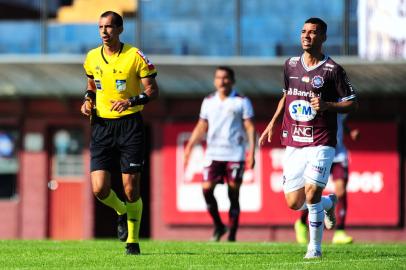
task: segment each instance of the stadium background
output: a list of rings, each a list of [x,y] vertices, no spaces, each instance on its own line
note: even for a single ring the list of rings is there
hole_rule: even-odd
[[[349,232],[359,241],[385,241],[406,240],[405,223],[405,146],[406,88],[405,35],[400,31],[389,38],[372,30],[362,10],[371,16],[379,7],[379,1],[315,1],[215,0],[203,1],[171,0],[107,1],[87,0],[65,1],[20,1],[0,1],[0,175],[0,238],[42,239],[82,239],[114,236],[114,214],[94,200],[90,190],[88,149],[89,123],[79,112],[85,85],[82,63],[87,50],[98,45],[97,19],[101,12],[108,9],[117,11],[125,16],[123,40],[139,46],[159,69],[158,81],[162,92],[159,100],[147,106],[144,114],[149,136],[147,167],[144,177],[143,194],[145,205],[141,236],[156,239],[206,239],[211,232],[207,216],[199,205],[182,196],[182,188],[197,195],[192,183],[199,180],[199,168],[195,168],[191,181],[182,181],[179,168],[183,140],[197,119],[202,97],[212,91],[212,71],[218,65],[230,65],[236,70],[237,89],[253,100],[258,132],[272,115],[281,92],[282,66],[286,58],[300,53],[299,33],[304,20],[312,15],[323,18],[329,26],[325,51],[344,66],[358,91],[361,107],[350,119],[350,126],[361,128],[362,136],[359,144],[351,144],[355,187],[350,194]],[[247,202],[243,202],[242,224],[239,240],[294,241],[292,222],[298,215],[286,209],[278,187],[274,187],[271,175],[280,174],[277,154],[278,145],[259,150],[257,169],[247,181]],[[406,8],[402,1],[391,0],[385,5],[399,15],[393,24],[402,22]],[[379,20],[375,31],[389,29],[393,18]]]

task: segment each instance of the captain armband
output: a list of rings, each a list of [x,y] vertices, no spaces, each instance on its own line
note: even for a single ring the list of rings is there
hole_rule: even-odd
[[[148,103],[150,99],[148,95],[146,93],[142,93],[137,96],[130,97],[128,100],[129,100],[130,106],[131,107],[138,105],[144,105]]]
[[[89,101],[94,102],[96,98],[96,96],[95,92],[91,90],[87,90],[84,96],[84,102],[87,101]]]

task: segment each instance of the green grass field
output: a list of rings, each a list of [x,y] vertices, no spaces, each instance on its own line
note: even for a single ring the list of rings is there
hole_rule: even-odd
[[[227,243],[156,241],[141,241],[142,256],[129,256],[124,254],[124,244],[114,240],[74,241],[45,241],[2,240],[0,244],[0,269],[7,269],[256,269],[358,269],[367,269],[371,270],[380,269],[406,269],[406,243],[380,244],[369,244],[335,245],[327,244],[323,245],[323,260],[302,260],[306,247],[291,243],[247,242]]]

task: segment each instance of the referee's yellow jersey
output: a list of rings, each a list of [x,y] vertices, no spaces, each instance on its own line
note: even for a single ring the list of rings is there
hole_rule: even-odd
[[[138,105],[130,108],[120,113],[116,111],[109,111],[112,105],[111,100],[119,100],[128,99],[129,97],[141,94],[141,78],[149,76],[154,76],[157,72],[154,66],[139,49],[127,44],[122,44],[120,51],[113,55],[109,56],[103,52],[103,46],[90,50],[87,55],[84,64],[84,68],[87,76],[95,81],[96,89],[96,111],[98,116],[104,118],[117,118],[143,110],[143,105]]]

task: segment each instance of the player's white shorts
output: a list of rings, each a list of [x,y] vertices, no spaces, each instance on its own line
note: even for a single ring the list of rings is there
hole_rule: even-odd
[[[283,189],[285,194],[299,189],[304,187],[306,183],[313,184],[324,188],[327,183],[332,163],[335,153],[335,148],[328,146],[315,146],[299,148],[291,147],[286,147],[286,148],[283,160]]]

